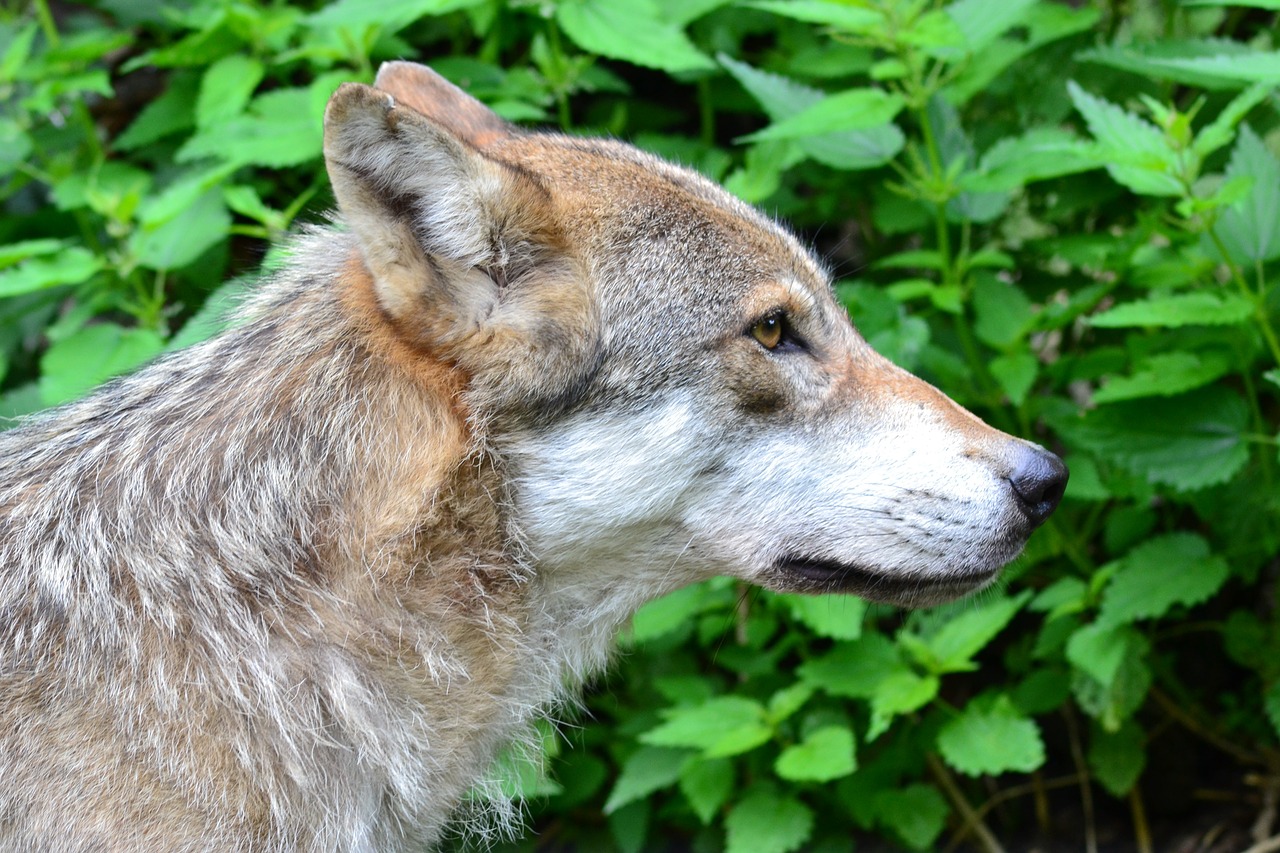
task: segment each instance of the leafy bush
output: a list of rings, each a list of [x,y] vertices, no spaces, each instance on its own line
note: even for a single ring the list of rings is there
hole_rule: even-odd
[[[331,205],[320,161],[320,113],[339,80],[369,80],[382,59],[420,57],[513,120],[620,136],[691,165],[809,233],[837,272],[837,290],[869,341],[999,427],[1064,451],[1073,472],[1065,503],[996,592],[909,615],[849,598],[777,596],[720,579],[680,591],[641,610],[624,640],[629,652],[588,703],[590,723],[547,736],[551,776],[524,773],[540,844],[640,850],[657,843],[727,851],[852,850],[855,835],[922,850],[967,837],[983,849],[1049,832],[1096,847],[1097,827],[1110,821],[1144,850],[1169,829],[1149,815],[1186,814],[1191,790],[1215,786],[1243,807],[1261,809],[1255,839],[1274,831],[1274,809],[1250,806],[1248,780],[1274,802],[1280,769],[1280,634],[1274,616],[1280,530],[1277,444],[1280,185],[1275,2],[1226,7],[1215,0],[1079,8],[1045,0],[891,0],[843,3],[826,0],[396,0],[299,5],[231,0],[110,0],[56,9],[38,0],[32,13],[0,11],[0,408],[10,416],[62,401],[165,350],[210,334],[221,305],[280,235]]]

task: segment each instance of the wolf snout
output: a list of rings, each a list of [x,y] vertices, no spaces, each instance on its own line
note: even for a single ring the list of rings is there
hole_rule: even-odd
[[[1008,477],[1014,497],[1033,525],[1037,526],[1044,522],[1057,507],[1064,493],[1069,475],[1068,469],[1059,457],[1035,445],[1020,445]]]

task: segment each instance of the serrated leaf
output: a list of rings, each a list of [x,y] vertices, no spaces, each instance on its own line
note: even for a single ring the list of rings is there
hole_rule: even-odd
[[[975,53],[985,48],[1010,29],[1022,22],[1028,11],[1038,0],[961,0],[957,0],[944,10],[962,33],[969,51]]]
[[[254,90],[264,77],[266,69],[262,62],[254,58],[240,54],[233,54],[222,58],[207,68],[202,77],[195,112],[195,119],[198,127],[203,128],[231,119],[240,113],[248,103]]]
[[[395,32],[421,18],[440,15],[481,5],[485,0],[381,0],[377,3],[370,3],[365,0],[338,0],[323,7],[307,19],[308,25],[317,28],[381,26],[390,32]]]
[[[839,640],[853,640],[858,638],[862,631],[862,622],[867,606],[863,599],[849,595],[779,595],[779,599],[786,603],[792,615],[819,635]]]
[[[964,610],[948,621],[934,634],[926,639],[926,644],[936,663],[938,673],[965,671],[975,668],[971,659],[1006,627],[1031,596],[1029,589],[1014,597],[999,599],[984,604],[978,607]]]
[[[768,741],[773,736],[773,730],[767,723],[765,708],[758,702],[739,696],[719,696],[695,706],[674,709],[667,712],[665,722],[640,736],[641,741],[650,745],[698,748],[708,757],[724,757],[749,751]]]
[[[258,96],[250,105],[247,113],[202,129],[185,142],[176,155],[178,162],[188,162],[204,158],[216,158],[234,166],[253,165],[275,168],[299,165],[320,158],[322,149],[322,125],[315,109],[313,92],[308,88],[276,89]]]
[[[788,718],[798,711],[812,696],[816,688],[802,681],[798,681],[791,684],[774,693],[770,698],[768,706],[768,719],[775,725]]]
[[[1131,720],[1127,720],[1115,733],[1096,729],[1092,736],[1087,756],[1088,762],[1095,778],[1114,796],[1119,797],[1127,795],[1141,774],[1146,762],[1145,733]]]
[[[1167,70],[1189,73],[1229,83],[1242,85],[1257,82],[1273,85],[1280,84],[1280,51],[1266,51],[1254,50],[1247,53],[1158,60],[1157,66]]]
[[[1239,264],[1252,266],[1254,262],[1273,260],[1280,256],[1280,163],[1248,125],[1240,127],[1239,137],[1226,170],[1226,177],[1247,176],[1252,178],[1252,185],[1247,195],[1222,211],[1213,230],[1225,247],[1232,260]]]
[[[778,776],[789,781],[803,781],[826,782],[849,775],[856,769],[855,743],[852,731],[846,726],[826,726],[809,733],[800,743],[789,746],[781,753],[775,763],[775,771]]]
[[[970,702],[959,716],[950,720],[939,730],[937,743],[940,754],[949,765],[966,775],[975,776],[1008,772],[1030,772],[1039,768],[1045,762],[1045,749],[1036,722],[1018,712],[1007,696],[1000,695],[989,701],[980,699]]]
[[[606,815],[636,800],[646,797],[655,791],[676,783],[691,755],[688,750],[661,747],[642,746],[630,755],[624,763],[614,786],[603,808]]]
[[[1072,689],[1078,705],[1108,732],[1117,732],[1143,703],[1152,682],[1151,669],[1144,660],[1146,645],[1135,646],[1134,653],[1124,655],[1119,661],[1114,676],[1106,683],[1100,682],[1083,670],[1073,672]]]
[[[1180,532],[1157,537],[1138,545],[1119,561],[1119,567],[1105,588],[1097,622],[1098,626],[1112,626],[1161,616],[1175,605],[1193,606],[1209,598],[1226,582],[1230,569],[1222,557],[1211,554],[1208,542],[1194,533]]]
[[[148,226],[135,231],[130,243],[131,250],[139,264],[154,269],[173,269],[185,266],[195,261],[207,250],[225,239],[233,222],[219,190],[215,188],[206,191],[195,199],[189,207],[173,218],[155,227]]]
[[[795,798],[778,794],[766,789],[757,789],[736,805],[725,818],[726,840],[726,853],[789,853],[800,848],[809,838],[812,832],[814,820],[812,811]]]
[[[1233,292],[1212,293],[1198,290],[1197,292],[1157,295],[1143,300],[1120,304],[1090,318],[1090,324],[1104,328],[1144,327],[1179,327],[1189,325],[1228,325],[1243,322],[1253,315],[1253,305],[1241,295]]]
[[[714,63],[698,50],[678,26],[660,19],[658,6],[649,0],[570,0],[556,4],[555,19],[567,36],[583,49],[601,55],[671,72],[714,69]]]
[[[921,675],[909,670],[901,670],[890,675],[879,683],[871,699],[872,718],[866,737],[871,741],[887,730],[893,718],[919,709],[936,697],[941,685],[940,679],[933,675]]]
[[[83,283],[104,267],[104,261],[89,250],[78,246],[71,246],[51,256],[42,252],[39,256],[29,258],[0,272],[0,297],[29,293],[53,287]]]
[[[1144,637],[1128,625],[1108,626],[1095,623],[1078,628],[1067,641],[1066,657],[1074,666],[1105,687],[1113,683],[1127,660],[1144,658],[1149,648],[1149,644]]]
[[[729,798],[734,782],[734,765],[730,760],[721,758],[714,759],[694,758],[689,761],[679,779],[679,787],[686,800],[703,825],[709,825]]]
[[[1104,167],[1086,141],[1065,130],[1054,128],[1035,128],[1021,136],[1002,139],[983,155],[976,169],[958,177],[958,185],[967,191],[982,192],[1005,191],[1018,189],[1032,182],[1050,179]]]
[[[41,238],[0,245],[0,268],[11,266],[21,261],[35,257],[51,255],[71,246],[71,241],[61,239]]]
[[[803,680],[835,696],[867,699],[875,694],[879,686],[886,678],[907,668],[896,647],[889,639],[878,633],[864,633],[857,641],[839,643],[826,655],[802,664],[797,671]]]
[[[98,323],[83,328],[51,346],[41,358],[40,396],[45,405],[55,405],[77,398],[109,378],[129,371],[151,359],[162,351],[165,342],[159,334],[149,329],[126,329],[112,323]]]
[[[823,0],[752,0],[741,5],[770,12],[804,22],[827,25],[846,32],[860,33],[881,28],[885,23],[884,15],[879,10]]]
[[[1267,84],[1258,83],[1251,86],[1234,98],[1218,115],[1215,119],[1197,133],[1193,143],[1193,150],[1202,159],[1229,142],[1234,134],[1236,126],[1250,110],[1265,100],[1271,93],[1274,87]]]
[[[1078,444],[1144,478],[1151,483],[1162,483],[1184,490],[1194,490],[1229,480],[1249,458],[1245,435],[1248,429],[1249,412],[1247,403],[1234,391],[1220,385],[1210,385],[1189,393],[1174,397],[1115,403],[1100,406],[1081,422],[1057,422],[1058,427]]]
[[[1235,79],[1223,77],[1212,69],[1199,69],[1195,63],[1185,64],[1184,60],[1200,60],[1221,56],[1238,56],[1252,53],[1255,49],[1242,42],[1229,39],[1162,39],[1154,41],[1135,43],[1123,46],[1104,46],[1086,50],[1075,55],[1081,61],[1096,63],[1131,72],[1142,77],[1169,80],[1210,89],[1230,88],[1240,85]]]
[[[1140,360],[1130,375],[1112,377],[1093,394],[1093,401],[1097,404],[1157,396],[1173,396],[1206,385],[1227,374],[1232,366],[1227,356],[1217,353],[1170,352],[1151,355]]]
[[[903,147],[906,139],[896,125],[887,124],[882,127],[826,134],[798,139],[795,144],[808,156],[828,166],[841,169],[866,169],[882,165],[892,159]],[[781,122],[820,102],[826,96],[824,92],[773,73],[758,70],[719,53],[716,58],[757,102],[773,122]]]
[[[943,830],[950,810],[945,798],[933,787],[920,783],[899,788],[877,791],[873,801],[877,822],[884,826],[913,850],[931,850]]]
[[[905,99],[899,95],[872,88],[861,88],[848,90],[827,96],[813,105],[744,138],[750,141],[772,141],[819,135],[835,132],[866,129],[890,122],[905,105]]]
[[[1180,160],[1162,132],[1152,124],[1116,105],[1088,93],[1073,81],[1068,81],[1068,91],[1077,109],[1085,119],[1100,148],[1096,155],[1117,182],[1140,194],[1159,196],[1178,196],[1184,193]]]

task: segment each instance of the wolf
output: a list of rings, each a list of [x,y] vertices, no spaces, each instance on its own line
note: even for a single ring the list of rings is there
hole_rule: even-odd
[[[941,602],[986,586],[1060,501],[1068,472],[1051,452],[995,430],[869,348],[833,297],[825,270],[785,229],[703,178],[622,143],[519,130],[423,65],[384,64],[373,86],[343,84],[326,107],[324,154],[340,214],[296,240],[289,264],[248,299],[232,329],[0,436],[0,849],[28,851],[416,851],[437,841],[503,744],[605,662],[615,630],[644,602],[699,579],[726,574],[779,592],[843,592],[914,607]]]

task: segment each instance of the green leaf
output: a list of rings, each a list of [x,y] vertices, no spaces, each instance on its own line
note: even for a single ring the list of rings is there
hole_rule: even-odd
[[[791,716],[807,703],[815,691],[813,686],[801,681],[797,681],[775,692],[770,698],[767,710],[768,718],[775,725]]]
[[[804,22],[827,25],[846,32],[861,33],[882,29],[885,25],[885,16],[875,8],[867,8],[825,0],[754,0],[741,5],[763,10]]]
[[[972,658],[1002,631],[1031,597],[1031,591],[1027,590],[1017,596],[993,600],[976,607],[967,607],[945,623],[937,632],[924,640],[934,659],[937,673],[968,671],[975,668]]]
[[[1042,766],[1045,760],[1045,748],[1036,723],[1018,711],[1007,696],[1001,694],[989,699],[980,698],[971,701],[959,715],[945,723],[939,731],[937,743],[940,754],[947,763],[958,771],[971,776],[1009,772],[1031,772]]]
[[[1093,394],[1093,401],[1097,404],[1157,396],[1173,396],[1208,384],[1227,374],[1232,369],[1229,357],[1219,353],[1170,352],[1150,355],[1138,362],[1130,376],[1112,377]]]
[[[1225,107],[1214,120],[1197,133],[1193,143],[1193,149],[1198,156],[1203,158],[1230,142],[1236,126],[1250,110],[1265,100],[1274,89],[1271,85],[1259,83],[1251,86],[1242,92]]]
[[[714,63],[698,50],[678,26],[660,19],[658,6],[650,0],[567,0],[556,5],[556,20],[567,36],[583,49],[600,55],[670,72],[714,69]]]
[[[686,750],[661,747],[641,746],[626,759],[616,782],[604,806],[604,812],[608,814],[629,803],[645,797],[658,790],[674,784],[679,778],[691,754]]]
[[[1264,51],[1256,50],[1245,53],[1159,60],[1155,65],[1167,71],[1188,73],[1232,84],[1245,84],[1260,82],[1270,85],[1280,84],[1280,51]]]
[[[219,189],[208,190],[196,198],[189,208],[173,218],[154,227],[144,227],[134,233],[130,246],[138,262],[153,269],[171,269],[183,267],[195,261],[207,250],[225,239],[231,226],[232,221]]]
[[[1195,292],[1156,295],[1143,300],[1121,304],[1093,316],[1089,320],[1093,326],[1105,328],[1144,327],[1179,327],[1189,325],[1229,325],[1243,322],[1253,316],[1253,305],[1237,292]]]
[[[940,679],[933,675],[920,675],[909,670],[901,670],[888,676],[879,683],[871,699],[872,718],[867,733],[867,739],[871,741],[887,730],[893,718],[919,709],[936,697],[941,685]]]
[[[1126,659],[1144,659],[1150,645],[1142,635],[1128,625],[1104,625],[1095,623],[1078,628],[1069,639],[1066,648],[1066,657],[1075,667],[1103,685],[1113,684]]]
[[[788,853],[801,847],[809,838],[812,832],[814,820],[812,811],[795,798],[778,794],[766,788],[757,788],[734,807],[725,818],[726,840],[726,853]]]
[[[299,165],[320,158],[322,150],[322,120],[315,107],[315,97],[310,88],[287,88],[274,90],[256,97],[246,113],[201,129],[180,148],[176,156],[178,162],[188,162],[204,158],[215,158],[234,166],[254,165],[277,168]]]
[[[1020,351],[1007,355],[1002,355],[992,359],[988,365],[990,372],[1012,404],[1020,407],[1026,400],[1028,394],[1034,384],[1039,372],[1039,361],[1034,354],[1026,351]]]
[[[1266,714],[1274,732],[1280,733],[1280,681],[1271,685],[1265,692],[1263,698],[1264,710]]]
[[[442,15],[458,10],[471,8],[481,5],[485,0],[381,0],[377,3],[370,3],[365,0],[338,0],[323,7],[307,19],[307,23],[314,28],[325,29],[337,27],[355,28],[377,25],[389,33],[393,33],[424,17]]]
[[[1133,43],[1125,46],[1105,46],[1083,51],[1076,55],[1077,59],[1128,71],[1141,77],[1172,81],[1210,89],[1232,88],[1240,85],[1239,80],[1229,75],[1225,77],[1216,69],[1196,64],[1217,57],[1233,58],[1252,54],[1255,49],[1248,44],[1228,39],[1162,39],[1154,41]]]
[[[61,239],[41,238],[0,245],[0,268],[8,267],[30,258],[51,255],[71,246],[71,241]]]
[[[863,599],[849,595],[781,595],[777,597],[786,604],[793,616],[821,636],[842,640],[854,640],[861,636],[863,619],[867,605]]]
[[[226,329],[229,324],[229,319],[234,308],[249,290],[249,285],[243,280],[231,280],[220,286],[204,300],[201,306],[169,341],[165,351],[172,351],[190,346],[212,337]]]
[[[240,114],[249,101],[254,90],[264,77],[266,69],[260,60],[240,54],[234,54],[222,58],[208,67],[202,77],[195,113],[197,127],[204,128],[231,119]]]
[[[83,328],[64,339],[53,344],[41,358],[40,396],[45,405],[56,405],[76,398],[109,378],[129,371],[151,359],[163,350],[164,342],[160,334],[148,329],[127,329],[111,323],[98,323]]]
[[[964,36],[969,52],[975,53],[987,47],[1001,35],[1024,20],[1027,12],[1038,0],[958,0],[944,9]]]
[[[976,192],[1006,191],[1018,189],[1032,182],[1055,178],[1103,167],[1087,142],[1067,131],[1055,128],[1035,128],[1020,136],[1003,138],[983,155],[976,169],[962,174],[957,180],[961,189]]]
[[[844,131],[799,139],[795,142],[805,154],[823,164],[840,169],[867,169],[888,163],[905,145],[905,138],[896,125],[887,124],[880,127],[857,131]],[[782,76],[758,70],[720,53],[716,58],[758,103],[773,122],[782,122],[821,102],[827,96],[821,90],[806,86]]]
[[[171,74],[165,92],[142,108],[133,121],[111,144],[119,151],[134,151],[167,136],[193,127],[195,120],[195,106],[200,79],[189,71]]]
[[[1104,165],[1115,180],[1138,194],[1160,196],[1181,196],[1185,189],[1181,177],[1183,170],[1177,154],[1158,128],[1141,118],[1111,103],[1087,93],[1073,81],[1068,81],[1068,90],[1074,104],[1084,118],[1100,147],[1097,154],[1099,165]]]
[[[640,736],[641,741],[650,745],[699,748],[708,757],[724,757],[750,751],[771,739],[774,730],[767,723],[765,708],[758,702],[740,696],[719,696],[695,706],[672,709],[666,712],[667,721]]]
[[[74,246],[64,249],[51,257],[42,252],[0,272],[0,297],[33,292],[57,286],[79,284],[89,279],[104,266],[104,260],[83,247]],[[29,241],[27,245],[31,245],[36,241]]]
[[[746,137],[750,141],[769,141],[819,135],[827,133],[870,128],[890,122],[905,105],[904,97],[873,88],[860,88],[829,95],[798,113]]]
[[[1151,539],[1136,547],[1125,556],[1105,589],[1097,622],[1101,626],[1112,626],[1162,616],[1174,605],[1192,606],[1209,598],[1226,582],[1230,569],[1222,557],[1211,554],[1208,543],[1200,536],[1187,532],[1178,532]]]
[[[1127,720],[1115,733],[1096,729],[1092,736],[1087,758],[1094,776],[1113,796],[1120,797],[1127,795],[1141,774],[1146,762],[1145,734],[1132,720]]]
[[[1150,482],[1167,484],[1183,490],[1194,490],[1226,481],[1236,474],[1248,459],[1248,449],[1245,439],[1249,418],[1248,404],[1234,391],[1221,385],[1211,385],[1180,396],[1109,404],[1097,408],[1082,422],[1057,422],[1057,426],[1078,444],[1120,465]]]
[[[1226,170],[1226,177],[1245,176],[1252,178],[1252,185],[1246,197],[1228,206],[1214,225],[1214,232],[1222,242],[1232,260],[1239,264],[1252,266],[1254,262],[1273,260],[1280,256],[1280,163],[1249,126],[1245,125],[1240,130],[1239,137]]]
[[[914,851],[935,849],[935,843],[945,827],[950,809],[946,801],[936,789],[927,785],[916,784],[879,791],[874,795],[874,810],[878,821]]]
[[[1001,280],[989,272],[980,271],[974,274],[973,305],[975,315],[974,332],[980,340],[997,349],[1006,349],[1020,340],[1029,328],[1035,316],[1035,312],[1030,301],[1017,286]]]
[[[826,655],[802,664],[798,671],[802,679],[834,696],[868,699],[874,695],[882,682],[891,675],[906,669],[896,646],[882,634],[867,632],[854,642],[840,642]]]
[[[721,758],[710,759],[694,758],[689,760],[679,779],[679,787],[689,805],[704,826],[709,825],[729,798],[734,782],[734,765],[730,760]]]
[[[854,734],[847,726],[833,726],[821,727],[809,733],[801,743],[792,745],[783,750],[775,763],[775,771],[780,777],[789,781],[803,781],[826,782],[849,775],[856,769]]]
[[[680,589],[647,603],[636,612],[632,619],[632,636],[636,642],[642,642],[660,637],[686,624],[706,607],[709,599],[709,589],[707,583],[700,583]]]

